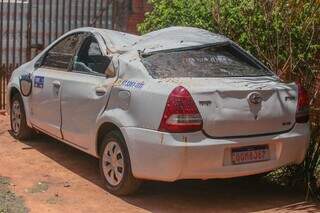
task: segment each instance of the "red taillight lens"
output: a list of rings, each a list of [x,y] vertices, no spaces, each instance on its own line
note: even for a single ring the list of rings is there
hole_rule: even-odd
[[[309,118],[309,100],[307,92],[301,85],[302,84],[298,83],[298,99],[296,117],[296,122],[299,123],[304,123],[308,122]]]
[[[190,94],[187,89],[181,86],[178,86],[171,92],[167,101],[164,113],[160,124],[159,131],[170,132],[174,133],[185,132],[193,132],[198,131],[202,129],[202,118]]]

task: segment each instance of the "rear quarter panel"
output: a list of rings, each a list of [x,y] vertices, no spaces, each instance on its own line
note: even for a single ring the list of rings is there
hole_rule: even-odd
[[[152,79],[153,80],[131,79],[118,79],[113,87],[111,92],[108,106],[105,114],[112,118],[119,127],[134,127],[150,129],[158,129],[163,113],[168,96],[172,89],[172,86],[160,83],[156,80]]]
[[[134,127],[150,129],[158,129],[161,120],[168,95],[172,91],[173,86],[161,83],[160,81],[152,78],[148,73],[140,61],[140,58],[137,52],[130,52],[119,56],[117,62],[115,64],[118,71],[118,79],[114,84],[109,97],[107,108],[101,117],[99,125],[105,122],[111,122],[115,124],[119,127]]]
[[[133,152],[136,148],[134,144],[134,138],[127,137],[126,127],[132,127],[156,130],[159,128],[168,95],[171,91],[171,86],[159,83],[155,80],[130,79],[123,79],[119,78],[115,83],[111,91],[107,107],[103,114],[98,118],[96,128],[97,126],[96,132],[98,133],[99,127],[106,123],[110,123],[114,124],[119,128],[126,139],[126,143],[129,150],[130,156],[133,156]],[[90,147],[90,153],[95,154],[98,158],[97,146],[93,147]],[[96,144],[98,143],[97,139],[98,135],[96,133]],[[138,88],[132,85],[140,85]]]

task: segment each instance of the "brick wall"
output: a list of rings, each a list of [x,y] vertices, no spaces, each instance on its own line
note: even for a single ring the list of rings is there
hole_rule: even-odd
[[[131,0],[131,11],[129,17],[128,15],[127,28],[127,32],[131,33],[138,34],[137,28],[137,24],[141,23],[143,21],[145,12],[150,11],[151,9],[151,7],[148,3],[147,5],[147,0]]]

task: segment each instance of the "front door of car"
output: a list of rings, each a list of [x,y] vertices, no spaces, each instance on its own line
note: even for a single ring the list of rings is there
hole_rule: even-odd
[[[73,57],[81,41],[82,36],[78,33],[65,37],[51,48],[42,56],[38,62],[33,73],[33,87],[31,97],[31,121],[34,126],[51,135],[56,137],[61,138],[61,107],[60,101],[61,97],[62,83],[63,76],[67,73]]]
[[[111,65],[111,61],[109,57],[107,57],[101,49],[99,43],[93,35],[86,37],[74,58],[71,71],[67,74],[63,80],[63,89],[61,95],[62,128],[63,139],[84,149],[88,149],[90,144],[95,138],[95,126],[98,115],[104,111],[108,101],[109,94],[115,78],[114,76],[107,78],[106,76],[106,72]]]

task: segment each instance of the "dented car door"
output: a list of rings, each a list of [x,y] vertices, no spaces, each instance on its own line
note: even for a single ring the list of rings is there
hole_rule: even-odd
[[[61,104],[62,124],[61,128],[64,140],[80,147],[84,149],[88,148],[90,142],[94,141],[95,135],[94,126],[91,125],[96,122],[97,116],[104,111],[108,100],[109,92],[115,79],[113,76],[107,78],[105,73],[111,61],[108,57],[103,54],[98,42],[93,35],[89,35],[84,41],[73,60],[73,65],[70,72],[65,75],[63,81],[63,88],[61,96]]]
[[[47,51],[36,64],[33,74],[33,88],[31,98],[31,121],[34,126],[55,137],[61,138],[61,116],[60,105],[61,91],[63,86],[61,80],[63,76],[67,72],[73,56],[81,39],[79,34],[74,34],[64,38]]]

